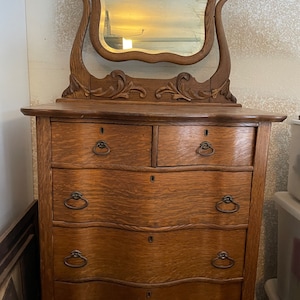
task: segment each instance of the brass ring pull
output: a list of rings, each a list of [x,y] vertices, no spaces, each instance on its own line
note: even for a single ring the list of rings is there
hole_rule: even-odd
[[[78,250],[73,250],[70,255],[64,258],[64,264],[69,267],[72,268],[81,268],[88,264],[86,263],[88,262],[87,258],[83,256],[81,252]],[[72,263],[73,262],[75,263]]]
[[[197,148],[196,153],[202,156],[208,157],[209,156],[213,155],[215,152],[215,150],[211,144],[212,143],[206,142],[208,141],[204,141],[202,142],[201,142],[200,146]]]
[[[104,156],[109,154],[111,150],[110,149],[110,148],[105,141],[99,140],[101,141],[97,141],[95,145],[92,150],[93,150],[94,154],[101,156]]]
[[[232,196],[228,195],[225,195],[222,200],[216,203],[216,206],[215,206],[218,211],[224,213],[233,213],[237,212],[240,208],[240,205],[234,201]],[[226,205],[230,205],[229,207],[233,205],[233,208],[231,209],[224,209],[221,207],[225,204]]]
[[[218,253],[216,258],[212,259],[211,263],[215,268],[222,269],[228,269],[234,266],[235,262],[231,257],[230,258],[228,254],[226,251],[222,251]],[[227,264],[224,264],[224,261],[227,261]]]
[[[79,192],[73,192],[69,198],[64,201],[64,205],[68,208],[74,210],[80,210],[86,208],[88,205],[88,200],[83,197],[83,195]],[[71,204],[72,200],[78,201],[82,201],[82,205],[80,206],[75,206]]]

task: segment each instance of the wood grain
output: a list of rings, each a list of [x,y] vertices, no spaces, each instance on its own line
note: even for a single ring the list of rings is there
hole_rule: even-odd
[[[259,127],[257,136],[256,147],[257,150],[254,161],[253,179],[251,195],[251,205],[249,219],[248,237],[246,245],[245,270],[245,281],[243,285],[243,300],[253,300],[255,296],[255,292],[254,288],[256,280],[256,273],[258,257],[261,228],[262,213],[264,198],[264,191],[266,176],[266,172],[268,153],[269,139],[265,139],[270,136],[271,127],[271,123],[263,122]]]
[[[25,114],[37,116],[38,171],[39,179],[39,210],[42,286],[42,300],[81,299],[83,294],[91,300],[101,297],[107,299],[174,299],[253,300],[254,292],[268,146],[271,122],[283,120],[283,116],[236,107],[216,107],[172,105],[126,104],[66,101],[22,110]],[[75,250],[80,251],[87,260],[87,265],[79,268],[68,267],[63,261]],[[216,203],[222,201],[224,196],[230,196],[239,206],[238,212],[222,213],[216,209]],[[200,157],[196,150],[202,141],[210,142],[215,150],[212,156]],[[87,201],[87,206],[79,210],[66,208],[65,201],[78,208],[85,200],[69,199],[74,192],[79,192]],[[93,147],[100,141],[106,142],[110,151],[105,155],[93,154]],[[223,251],[235,261],[231,268],[217,268],[212,265],[213,258],[221,267],[233,261],[218,255]],[[234,209],[234,204],[222,202],[222,209]],[[83,261],[75,256],[66,260],[76,264]]]
[[[208,165],[243,166],[252,165],[254,149],[254,140],[256,132],[255,127],[230,127],[208,126],[159,126],[158,158],[158,166],[168,166],[191,165],[203,164]],[[212,148],[206,151],[200,150],[203,155],[196,152],[202,142],[208,142]]]
[[[241,283],[237,282],[229,282],[225,284],[216,284],[204,282],[194,282],[178,285],[166,287],[158,287],[140,288],[123,285],[104,282],[94,282],[78,283],[55,282],[55,289],[56,299],[71,300],[81,300],[85,298],[88,293],[89,297],[89,300],[99,300],[99,295],[107,295],[107,299],[112,300],[132,300],[134,299],[139,300],[146,299],[165,300],[169,299],[176,300],[226,300],[239,300],[241,293]]]
[[[21,110],[25,115],[32,116],[60,117],[70,119],[70,118],[85,119],[96,119],[101,121],[106,120],[106,122],[120,122],[124,124],[124,120],[127,122],[135,121],[139,124],[152,124],[158,122],[165,124],[171,122],[184,122],[187,124],[203,122],[221,125],[229,124],[242,125],[243,123],[252,124],[263,121],[274,122],[281,122],[287,117],[281,114],[271,113],[254,109],[239,107],[208,105],[196,105],[191,103],[185,104],[176,103],[160,104],[139,102],[105,101],[70,99],[58,99],[56,103],[47,104],[22,108]]]
[[[38,194],[39,221],[40,245],[41,256],[40,258],[42,299],[53,299],[54,283],[53,273],[52,228],[52,215],[53,211],[52,206],[52,198],[51,155],[51,135],[50,118],[38,117],[37,120],[37,149],[38,171],[38,183],[39,187]]]
[[[101,167],[105,165],[115,164],[135,166],[151,166],[151,150],[152,128],[148,126],[121,125],[107,124],[81,123],[53,122],[52,127],[52,163],[69,163],[74,167],[76,166],[89,168]],[[104,142],[108,147],[101,150],[96,146],[98,142]],[[93,150],[95,146],[97,153],[102,153],[102,155],[95,154]],[[108,148],[110,152],[108,154]]]
[[[145,283],[160,283],[179,280],[181,279],[202,277],[216,279],[222,279],[239,278],[243,276],[244,258],[244,249],[246,234],[246,230],[236,230],[228,231],[204,229],[200,230],[186,230],[156,233],[140,232],[97,227],[87,228],[68,228],[54,227],[54,272],[56,280],[67,281],[81,281],[94,279],[109,278],[128,282]],[[86,266],[81,268],[70,268],[64,264],[64,258],[70,255],[73,250],[78,250],[87,258],[88,262]],[[235,262],[233,268],[221,269],[213,267],[211,261],[218,256],[219,251],[226,251]],[[227,260],[219,260],[219,264],[229,265]],[[79,259],[73,263],[81,263]]]
[[[221,226],[229,225],[248,224],[251,180],[252,176],[251,172],[213,172],[205,171],[160,173],[123,171],[115,170],[87,170],[53,169],[53,183],[55,187],[53,197],[54,220],[70,222],[102,222],[131,225],[154,228],[195,224],[213,224]],[[69,198],[73,191],[79,191],[89,202],[88,206],[81,210],[75,210],[69,209],[64,205],[64,201]],[[225,195],[231,195],[240,208],[236,213],[222,213],[216,209],[216,204],[221,201]],[[69,203],[75,207],[82,206],[85,202],[78,200],[70,200]],[[235,209],[233,204],[223,204],[219,206],[226,210]]]

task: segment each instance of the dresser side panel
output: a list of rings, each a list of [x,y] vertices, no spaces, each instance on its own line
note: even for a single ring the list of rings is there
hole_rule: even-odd
[[[50,119],[45,117],[37,117],[37,149],[38,171],[38,182],[39,190],[38,194],[39,210],[39,225],[40,247],[41,259],[40,257],[41,273],[42,300],[53,300],[53,258],[52,235],[52,193],[51,158],[51,128]]]
[[[255,295],[255,287],[257,267],[257,261],[258,257],[261,227],[262,212],[264,199],[265,184],[268,153],[269,142],[271,127],[271,122],[262,122],[258,127],[256,143],[256,147],[254,160],[253,181],[252,179],[251,197],[249,221],[248,232],[247,236],[246,249],[243,290],[242,295],[242,300],[253,300]]]

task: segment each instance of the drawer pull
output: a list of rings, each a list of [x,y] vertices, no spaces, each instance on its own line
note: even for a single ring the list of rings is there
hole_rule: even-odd
[[[64,258],[64,264],[69,267],[72,268],[81,268],[88,264],[86,263],[88,262],[87,258],[83,256],[81,252],[78,250],[73,250],[70,255]],[[75,261],[78,263],[71,263]]]
[[[110,149],[110,148],[105,141],[100,140],[99,142],[98,140],[93,148],[94,155],[95,154],[100,156],[104,156],[109,154],[111,150]]]
[[[72,196],[64,201],[64,205],[68,208],[74,210],[81,210],[87,207],[88,205],[88,200],[84,198],[82,194],[79,192],[74,192],[70,195]],[[73,200],[77,201],[81,200],[83,202],[81,206],[75,206],[71,205],[71,201]]]
[[[225,195],[222,200],[216,203],[216,206],[215,206],[218,211],[224,213],[233,213],[237,212],[240,208],[240,205],[234,201],[232,196],[228,195]],[[231,209],[224,209],[222,208],[223,204],[228,205],[232,205],[233,203],[233,208]]]
[[[198,154],[201,156],[203,156],[207,157],[213,155],[215,152],[215,150],[211,144],[212,143],[206,142],[208,141],[203,141],[197,149],[196,152]]]
[[[212,259],[212,261],[211,262],[214,267],[220,269],[228,269],[234,266],[235,262],[231,257],[230,258],[228,254],[226,251],[222,251],[218,253],[216,258]],[[224,264],[224,261],[227,261],[227,264]]]

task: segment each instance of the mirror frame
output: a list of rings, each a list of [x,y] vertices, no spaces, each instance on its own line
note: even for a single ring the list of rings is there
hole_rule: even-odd
[[[214,24],[209,23],[214,30],[208,29],[207,44],[206,49],[208,49],[213,40],[215,31],[219,50],[219,63],[214,74],[204,82],[199,82],[189,73],[183,72],[170,79],[142,78],[134,78],[127,75],[122,70],[115,70],[103,78],[97,78],[89,72],[84,63],[82,51],[89,26],[92,27],[92,40],[96,27],[98,33],[98,27],[94,17],[94,21],[90,25],[91,18],[96,12],[98,0],[83,0],[83,12],[82,17],[73,45],[70,57],[70,84],[63,92],[61,101],[78,100],[117,101],[119,104],[121,101],[145,103],[167,104],[188,103],[210,105],[242,106],[237,101],[230,91],[230,82],[229,78],[231,66],[230,56],[222,21],[222,9],[227,0],[208,0],[208,3],[214,7],[214,15],[213,13]],[[161,61],[166,58],[164,54],[158,54],[153,56],[152,54],[138,53],[144,61],[152,62]],[[121,58],[116,57],[118,61],[131,59],[133,54],[128,53]],[[186,57],[178,57],[175,55],[178,60],[178,64],[186,64]],[[196,55],[203,59],[206,53],[201,51]]]
[[[92,7],[90,29],[90,35],[91,41],[95,49],[100,55],[106,59],[113,61],[117,61],[138,60],[151,63],[162,62],[169,62],[178,64],[183,65],[190,65],[202,60],[203,58],[207,56],[211,49],[214,41],[214,16],[216,0],[207,0],[204,21],[204,27],[205,39],[202,48],[198,52],[194,54],[189,56],[185,56],[168,52],[154,53],[148,53],[139,50],[135,50],[125,51],[121,53],[115,53],[108,50],[105,47],[101,42],[99,35],[99,30],[101,10],[101,0],[92,0]]]

